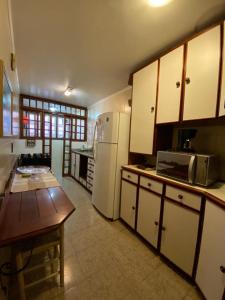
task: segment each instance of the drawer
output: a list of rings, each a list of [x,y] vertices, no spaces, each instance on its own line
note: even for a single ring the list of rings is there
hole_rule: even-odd
[[[92,186],[93,180],[91,178],[87,177],[87,183],[91,184]]]
[[[130,181],[130,182],[137,183],[138,183],[138,175],[128,171],[123,170],[122,174],[122,178],[123,178]]]
[[[93,179],[93,172],[88,170],[87,173],[88,176]]]
[[[141,176],[140,179],[140,186],[147,188],[151,191],[155,192],[159,194],[162,194],[163,186],[163,184],[159,182],[152,179],[150,179],[146,177]]]
[[[94,159],[90,158],[88,158],[88,164],[90,164],[94,165]]]
[[[94,166],[90,164],[88,164],[88,170],[92,170],[90,171],[94,172]]]
[[[87,187],[91,192],[92,190],[92,185],[88,184],[87,183]]]
[[[201,196],[185,191],[181,189],[176,188],[171,186],[166,186],[166,197],[181,203],[197,210],[200,210],[201,204]]]

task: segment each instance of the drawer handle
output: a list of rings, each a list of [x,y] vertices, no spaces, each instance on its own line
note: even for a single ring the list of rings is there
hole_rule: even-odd
[[[224,266],[220,266],[220,271],[225,274],[225,267]]]
[[[153,185],[150,183],[148,183],[148,187],[151,187]]]
[[[166,227],[164,226],[162,226],[162,231],[165,231],[166,229]]]
[[[134,206],[132,206],[132,209],[135,210],[137,208]]]
[[[181,201],[183,199],[183,195],[179,194],[178,197]]]
[[[129,175],[126,176],[129,178],[131,178],[131,176]]]
[[[154,223],[157,227],[159,224],[156,220]]]

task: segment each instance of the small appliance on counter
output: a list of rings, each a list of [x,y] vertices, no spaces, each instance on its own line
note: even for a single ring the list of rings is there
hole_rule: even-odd
[[[203,186],[208,186],[214,183],[217,179],[217,173],[216,159],[215,155],[211,155],[197,154],[184,152],[162,151],[158,151],[157,155],[156,174],[160,175],[191,184]]]
[[[178,144],[177,151],[192,152],[194,152],[194,150],[192,146],[192,139],[194,139],[195,138],[197,133],[197,129],[179,129],[178,134]]]

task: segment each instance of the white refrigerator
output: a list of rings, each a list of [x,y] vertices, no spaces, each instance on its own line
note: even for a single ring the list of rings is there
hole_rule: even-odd
[[[121,166],[128,163],[129,132],[130,126],[130,115],[125,113],[113,112],[100,114],[96,122],[96,136],[94,156],[95,162],[94,180],[93,185],[92,202],[99,212],[103,214],[107,218],[115,220],[119,218],[120,194],[120,174]]]

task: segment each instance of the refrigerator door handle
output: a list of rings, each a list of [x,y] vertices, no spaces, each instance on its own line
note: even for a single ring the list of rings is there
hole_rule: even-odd
[[[93,152],[93,157],[95,163],[96,160],[96,141],[97,143],[96,138],[97,125],[97,121],[96,121],[94,129],[93,140],[92,146]]]
[[[95,163],[96,161],[96,144],[94,141],[93,152],[93,157]]]

